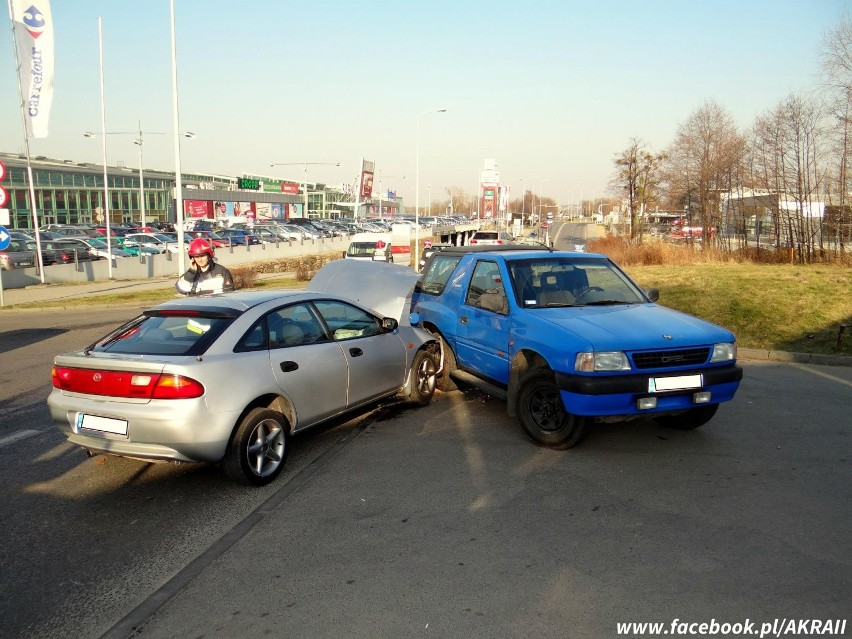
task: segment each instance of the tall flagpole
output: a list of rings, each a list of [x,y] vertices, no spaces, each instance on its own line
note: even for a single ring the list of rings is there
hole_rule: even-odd
[[[182,181],[180,157],[180,134],[178,102],[177,70],[176,59],[174,0],[170,0],[171,43],[172,78],[173,100],[173,118],[175,158],[175,171],[176,185],[175,190],[176,228],[178,239],[178,276],[182,275],[185,271],[184,230],[184,216],[182,190]]]
[[[20,74],[21,64],[17,44],[17,37],[15,25],[15,18],[12,6],[12,0],[7,0],[12,31],[12,41],[15,54],[16,70],[20,101],[21,112],[25,141],[26,162],[33,222],[37,248],[36,253],[36,262],[40,276],[41,284],[45,283],[44,265],[41,248],[39,228],[31,160],[28,127],[26,117],[24,94]]]
[[[108,278],[113,280],[110,226],[110,214],[107,161],[106,138],[105,97],[103,62],[102,19],[99,15],[98,20],[99,54],[100,72],[100,90],[102,137],[102,147],[104,190],[104,210],[106,222],[106,238],[108,257]]]

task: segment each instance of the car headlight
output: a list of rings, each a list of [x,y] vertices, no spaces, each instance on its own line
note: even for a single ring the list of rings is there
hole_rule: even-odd
[[[736,359],[736,343],[719,343],[714,345],[713,349],[713,353],[711,357],[711,363],[717,362],[732,361]]]
[[[582,352],[577,354],[575,361],[575,370],[581,372],[616,371],[632,370],[626,356],[623,352],[617,351],[615,352]]]

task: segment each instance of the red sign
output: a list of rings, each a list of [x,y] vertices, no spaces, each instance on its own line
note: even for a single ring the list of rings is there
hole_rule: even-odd
[[[373,178],[373,172],[364,171],[362,173],[360,194],[362,198],[371,198],[372,194]]]
[[[212,202],[204,200],[184,200],[184,209],[185,217],[192,218],[212,218]]]
[[[0,181],[2,181],[6,176],[7,170],[5,165],[1,160],[0,163]]]
[[[5,208],[6,205],[9,199],[8,192],[4,187],[0,186],[0,208]]]
[[[299,184],[297,183],[281,182],[280,185],[282,193],[297,194],[299,193]]]

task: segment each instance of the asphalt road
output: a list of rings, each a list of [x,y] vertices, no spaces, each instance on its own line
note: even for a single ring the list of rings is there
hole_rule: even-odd
[[[650,421],[599,425],[579,448],[558,453],[529,444],[501,402],[474,391],[439,394],[430,406],[416,410],[386,410],[295,439],[282,478],[256,490],[229,483],[214,465],[166,465],[104,457],[88,459],[53,430],[45,404],[52,355],[90,342],[135,311],[129,308],[6,314],[0,338],[0,514],[4,529],[0,554],[0,637],[99,637],[142,603],[157,614],[136,620],[142,637],[325,636],[615,637],[617,622],[803,619],[846,619],[852,597],[852,479],[850,449],[852,368],[746,362],[741,392],[706,427],[694,432],[667,431]],[[162,586],[194,561],[201,567],[175,597],[164,597]],[[232,547],[212,560],[209,549],[242,529]],[[304,475],[315,460],[336,449],[336,455],[312,475]],[[275,507],[257,508],[278,496]]]

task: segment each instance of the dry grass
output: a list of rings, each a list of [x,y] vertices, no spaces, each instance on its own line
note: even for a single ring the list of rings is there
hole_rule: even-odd
[[[795,263],[794,257],[789,251],[760,249],[756,247],[732,251],[711,246],[704,248],[700,245],[674,244],[655,238],[646,237],[642,243],[631,243],[614,235],[587,242],[587,251],[606,254],[621,266],[644,265],[679,265],[749,263],[754,264],[790,264]],[[847,252],[839,257],[835,255],[827,255],[818,263],[830,263],[848,267],[852,265],[852,254]]]

